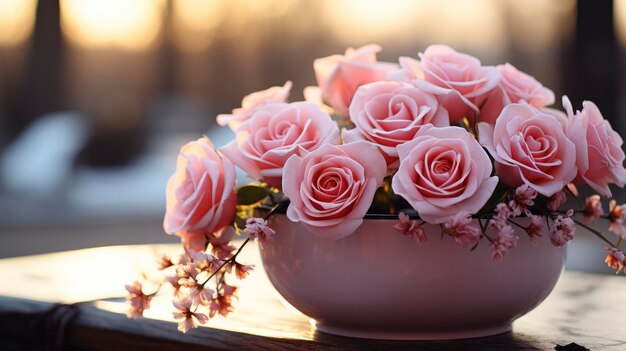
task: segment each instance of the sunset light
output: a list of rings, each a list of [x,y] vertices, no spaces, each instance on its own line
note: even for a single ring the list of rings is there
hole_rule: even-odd
[[[164,1],[154,0],[64,0],[60,1],[61,9],[61,23],[64,33],[72,42],[85,47],[112,47],[133,50],[141,50],[150,47],[158,36],[160,30]]]
[[[19,44],[29,37],[33,27],[35,14],[36,0],[0,0],[0,46],[11,46]]]

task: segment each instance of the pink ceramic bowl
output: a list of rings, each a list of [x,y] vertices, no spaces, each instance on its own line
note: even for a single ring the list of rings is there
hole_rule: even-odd
[[[489,243],[484,239],[473,253],[457,245],[448,237],[440,239],[440,226],[426,225],[429,240],[421,246],[395,231],[393,226],[398,220],[386,219],[366,219],[357,232],[338,241],[320,238],[307,231],[301,224],[292,222],[283,215],[274,215],[269,222],[276,231],[275,238],[260,250],[264,267],[273,285],[286,301],[298,310],[315,320],[318,330],[333,334],[368,338],[425,340],[467,338],[491,335],[510,331],[512,322],[534,308],[548,296],[561,274],[566,256],[566,249],[554,247],[545,232],[534,247],[524,232],[519,232],[518,248],[507,255],[502,262],[492,262]],[[527,224],[527,219],[517,218],[521,224]]]

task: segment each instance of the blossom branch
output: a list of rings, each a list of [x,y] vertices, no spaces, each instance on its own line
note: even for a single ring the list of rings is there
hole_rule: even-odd
[[[246,239],[234,254],[229,258],[222,263],[217,270],[210,275],[204,282],[199,285],[204,286],[219,272],[227,265],[232,263],[236,263],[236,259],[242,250],[248,243],[251,239],[247,237]],[[269,211],[263,218],[263,220],[267,220],[275,213],[278,208],[287,201],[282,201],[272,207]]]
[[[528,228],[514,221],[509,218],[509,219],[506,220],[510,223],[511,223],[516,226],[524,230],[527,230]]]
[[[609,245],[614,248],[619,248],[619,245],[616,245],[606,238],[603,234],[589,226],[580,221],[574,219],[574,222],[578,225],[586,229]]]
[[[490,236],[489,237],[486,233],[487,224],[486,222],[483,226],[483,222],[482,219],[479,218],[478,220],[481,231],[482,236],[484,236],[492,245],[494,241]],[[487,221],[488,223],[488,220]]]

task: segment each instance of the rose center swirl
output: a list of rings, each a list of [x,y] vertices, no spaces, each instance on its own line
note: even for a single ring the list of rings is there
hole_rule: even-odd
[[[463,191],[466,176],[463,173],[463,158],[461,154],[454,150],[438,147],[434,147],[425,153],[423,160],[418,162],[415,167],[415,184],[418,190],[425,196],[438,198],[442,197],[455,196]]]
[[[540,169],[544,169],[547,167],[557,166],[562,162],[558,159],[556,159],[557,147],[557,142],[554,136],[544,133],[543,129],[539,126],[533,125],[529,125],[520,132],[518,138],[524,153],[529,157],[529,161],[536,167]]]

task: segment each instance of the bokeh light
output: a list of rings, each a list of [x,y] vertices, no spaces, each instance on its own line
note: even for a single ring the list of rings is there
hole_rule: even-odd
[[[33,29],[37,0],[0,0],[0,46],[13,46],[18,45],[25,41],[30,35]]]
[[[104,47],[120,48],[130,50],[140,50],[148,48],[154,43],[160,32],[161,22],[165,1],[158,0],[61,0],[61,23],[64,33],[70,41],[78,45],[91,48]]]

